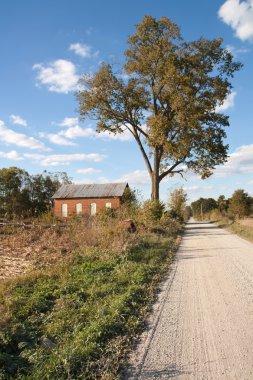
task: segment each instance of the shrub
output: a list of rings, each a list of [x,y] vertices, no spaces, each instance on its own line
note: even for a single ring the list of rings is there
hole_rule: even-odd
[[[142,222],[145,226],[150,227],[159,224],[161,218],[163,214],[165,209],[165,205],[161,202],[157,200],[149,200],[145,201],[140,211],[140,218]]]

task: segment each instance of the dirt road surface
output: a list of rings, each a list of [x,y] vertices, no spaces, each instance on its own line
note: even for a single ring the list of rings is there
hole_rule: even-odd
[[[162,288],[158,301],[154,306],[154,311],[149,321],[149,329],[142,337],[139,345],[131,358],[131,368],[126,378],[142,380],[146,379],[215,380],[253,380],[253,244],[211,224],[190,222],[187,226],[183,240],[175,261]]]

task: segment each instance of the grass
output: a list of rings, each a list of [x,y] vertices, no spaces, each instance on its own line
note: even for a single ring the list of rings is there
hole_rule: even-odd
[[[141,238],[138,244],[121,254],[97,247],[80,250],[68,260],[59,263],[53,268],[31,273],[21,278],[5,281],[0,286],[0,379],[41,379],[96,379],[113,380],[118,379],[122,363],[136,336],[142,330],[148,308],[155,296],[159,281],[171,261],[177,245],[175,238],[150,234]]]
[[[234,223],[229,222],[226,220],[218,220],[220,221],[215,221],[215,222],[218,226],[226,229],[233,233],[234,233],[243,238],[251,242],[253,242],[253,227],[240,224],[241,223],[233,222]]]

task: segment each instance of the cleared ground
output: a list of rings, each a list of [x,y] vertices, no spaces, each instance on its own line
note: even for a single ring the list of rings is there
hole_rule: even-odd
[[[158,301],[154,308],[154,312],[149,322],[149,329],[142,337],[141,343],[133,354],[131,360],[132,368],[126,379],[175,379],[186,380],[190,379],[227,380],[253,380],[253,244],[211,224],[190,222],[187,226],[185,235],[173,266],[164,285]]]

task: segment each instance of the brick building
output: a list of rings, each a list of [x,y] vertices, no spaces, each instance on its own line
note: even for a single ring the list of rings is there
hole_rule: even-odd
[[[56,217],[64,218],[76,215],[95,215],[97,211],[106,207],[108,208],[117,209],[123,201],[124,192],[128,187],[128,183],[110,183],[106,184],[88,184],[76,185],[72,184],[62,185],[58,191],[53,195],[54,213]]]

